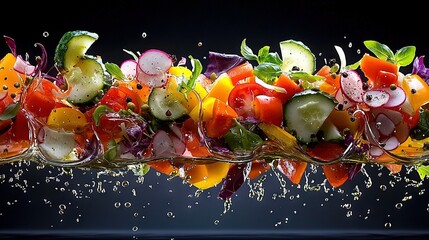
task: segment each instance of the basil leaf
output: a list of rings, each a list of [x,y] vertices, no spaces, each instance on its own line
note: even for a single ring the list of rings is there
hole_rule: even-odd
[[[107,106],[105,105],[101,105],[97,106],[93,113],[93,118],[96,126],[99,126],[100,122],[100,117],[106,113],[111,112],[113,112],[113,110]]]
[[[233,127],[228,131],[224,137],[226,142],[231,150],[236,153],[245,153],[252,150],[259,145],[262,144],[263,141],[259,135],[248,130],[236,120],[235,121],[235,126]]]
[[[248,60],[258,60],[258,56],[254,54],[251,48],[246,45],[246,39],[243,39],[242,43],[241,44],[240,50],[243,57]]]
[[[392,51],[388,46],[377,41],[371,40],[366,40],[365,42],[364,40],[364,45],[373,53],[380,59],[391,62],[395,59],[394,53]]]
[[[186,85],[191,89],[193,89],[195,85],[196,80],[201,73],[203,68],[201,62],[197,59],[196,59],[191,56],[188,57],[191,59],[191,64],[193,68],[192,70],[192,74]]]
[[[278,54],[279,53],[270,53],[266,54],[263,58],[263,60],[260,56],[260,61],[263,62],[267,62],[279,65],[280,67],[282,64],[282,60]]]
[[[2,121],[7,120],[14,118],[18,114],[20,107],[20,102],[16,102],[18,103],[13,103],[7,106],[3,112],[0,116],[0,120]]]
[[[142,176],[146,175],[149,171],[150,170],[150,166],[148,164],[144,163],[139,163],[141,164],[130,165],[129,167],[133,172],[135,175],[136,176]]]
[[[417,171],[419,175],[421,180],[423,180],[427,177],[429,177],[429,165],[420,165],[419,167],[418,165]]]
[[[281,75],[282,71],[281,66],[273,63],[266,62],[259,64],[260,65],[254,67],[254,72],[255,76],[256,76],[265,82],[270,83],[272,83],[275,79]]]
[[[416,47],[414,46],[407,46],[398,50],[395,54],[395,61],[398,66],[406,66],[412,63],[415,57]]]
[[[121,80],[125,80],[126,77],[125,76],[120,68],[117,64],[113,63],[107,63],[103,64],[105,65],[107,72],[111,74],[114,77]]]
[[[426,138],[429,137],[429,110],[423,109],[419,113],[419,121],[417,125],[410,131],[410,136],[412,139],[421,140]]]
[[[266,62],[264,60],[266,59],[269,54],[269,50],[270,48],[269,46],[265,46],[261,48],[258,52],[258,63]]]

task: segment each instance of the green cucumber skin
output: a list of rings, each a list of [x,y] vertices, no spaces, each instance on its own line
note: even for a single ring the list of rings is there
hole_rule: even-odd
[[[54,57],[54,61],[58,69],[63,70],[68,70],[68,69],[65,63],[66,63],[66,59],[65,58],[66,54],[70,47],[69,45],[71,41],[75,38],[78,38],[84,36],[91,38],[93,38],[94,41],[98,39],[98,34],[91,32],[80,30],[76,30],[74,31],[70,31],[65,33],[60,40],[57,46],[56,47]],[[76,61],[78,61],[78,59],[84,56],[76,56]],[[80,46],[83,48],[88,48],[91,46]],[[86,50],[82,51],[85,52]]]
[[[317,133],[322,125],[324,121],[336,105],[336,100],[331,96],[325,93],[319,91],[311,90],[305,90],[301,92],[294,95],[284,106],[284,125],[288,131],[293,132],[297,139],[301,142],[307,144],[317,141]],[[311,102],[315,103],[314,102],[322,104],[318,109],[321,109],[321,113],[322,117],[321,121],[320,126],[317,126],[313,129],[307,129],[302,126],[305,124],[311,124],[311,122],[306,122],[306,119],[300,113],[298,109]]]
[[[280,41],[280,46],[284,63],[283,62],[282,69],[284,71],[291,71],[294,66],[295,65],[309,74],[313,74],[316,70],[316,59],[315,55],[311,52],[310,48],[300,41],[292,40],[286,40],[281,42]],[[292,55],[292,53],[300,56]],[[298,62],[301,64],[294,64]],[[291,48],[292,50],[294,52],[291,52]]]

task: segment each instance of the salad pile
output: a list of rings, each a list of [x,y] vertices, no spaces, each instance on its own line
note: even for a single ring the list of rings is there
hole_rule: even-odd
[[[309,164],[319,164],[331,186],[338,187],[358,174],[364,164],[379,164],[389,169],[392,174],[399,173],[405,165],[414,166],[423,180],[429,173],[429,168],[426,164],[429,132],[429,69],[424,66],[424,56],[416,56],[416,46],[406,46],[394,52],[385,44],[372,40],[363,42],[367,49],[358,62],[347,65],[343,50],[335,45],[339,59],[331,59],[321,66],[316,66],[316,56],[303,42],[291,39],[279,42],[280,53],[270,51],[270,46],[264,46],[256,52],[243,39],[240,54],[209,52],[207,67],[191,56],[180,58],[158,49],[148,49],[140,53],[126,50],[130,58],[117,63],[104,62],[101,55],[91,56],[86,52],[98,38],[98,34],[82,30],[67,31],[59,41],[54,54],[55,67],[47,71],[48,53],[42,44],[36,43],[42,53],[33,60],[18,52],[13,37],[3,36],[11,51],[0,60],[0,163],[6,163],[29,158],[40,163],[63,167],[92,168],[115,168],[132,167],[140,175],[152,169],[173,177],[180,177],[185,182],[203,190],[222,184],[219,197],[225,200],[231,197],[247,178],[252,180],[272,169],[278,170],[294,183],[299,184]],[[403,72],[404,67],[411,65],[413,71]]]

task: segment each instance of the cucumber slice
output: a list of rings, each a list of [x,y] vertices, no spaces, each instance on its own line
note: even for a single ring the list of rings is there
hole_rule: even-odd
[[[67,99],[69,101],[73,103],[85,103],[95,98],[100,92],[103,88],[108,75],[104,65],[99,58],[94,57],[90,56],[84,56],[69,71],[64,74],[64,76],[71,90]]]
[[[329,115],[336,106],[336,102],[334,98],[320,91],[306,90],[293,96],[292,99],[287,102],[284,107],[284,117],[285,125],[289,132],[293,132],[299,141],[308,144],[306,143],[317,142],[317,133]]]
[[[148,103],[151,114],[156,118],[160,120],[175,120],[187,114],[187,108],[183,104],[183,98],[184,98],[183,94],[177,91],[171,91],[171,88],[166,88],[158,87],[153,89],[149,96]]]
[[[322,133],[323,140],[333,142],[338,142],[344,140],[344,137],[338,129],[332,122],[328,117],[322,125],[320,129],[320,130]]]
[[[316,60],[315,56],[311,51],[305,44],[300,41],[292,40],[286,40],[281,42],[280,43],[280,48],[283,62],[282,67],[282,71],[288,72],[293,70],[291,69],[299,68],[299,71],[305,72],[309,74],[313,74],[316,70]]]
[[[60,71],[67,71],[80,61],[83,56],[85,56],[86,52],[91,45],[98,39],[98,34],[86,31],[77,30],[75,31],[70,31],[65,33],[60,40],[56,48],[54,56],[54,61],[56,65]]]

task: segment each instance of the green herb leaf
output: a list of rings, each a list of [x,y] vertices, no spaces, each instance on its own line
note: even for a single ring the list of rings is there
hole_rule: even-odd
[[[272,83],[275,79],[281,75],[282,71],[281,67],[280,65],[268,62],[264,62],[254,67],[254,72],[255,76],[268,83]]]
[[[366,40],[365,42],[364,40],[364,45],[373,53],[374,53],[377,58],[390,62],[393,62],[395,58],[394,54],[390,48],[386,45],[374,40]]]
[[[118,155],[117,143],[116,142],[114,139],[111,139],[107,144],[107,150],[105,151],[104,158],[109,161],[112,161],[116,159]]]
[[[412,63],[415,57],[416,47],[414,46],[407,46],[398,50],[395,54],[395,61],[398,66],[407,66]]]
[[[126,78],[122,71],[118,65],[114,63],[106,63],[103,65],[105,65],[107,72],[111,74],[111,75],[117,79],[124,80]]]
[[[243,57],[248,60],[258,60],[258,56],[254,54],[251,48],[246,45],[246,39],[243,39],[242,43],[241,44],[240,50]]]
[[[14,118],[18,114],[20,107],[20,102],[16,102],[18,103],[13,103],[9,105],[5,108],[3,112],[0,116],[0,120],[2,121],[7,120]]]
[[[423,109],[419,111],[419,121],[417,125],[410,131],[410,136],[412,139],[421,140],[426,138],[429,137],[429,110]]]
[[[293,80],[297,81],[298,80],[302,80],[308,82],[313,82],[321,80],[325,79],[324,78],[323,76],[312,75],[306,72],[302,71],[292,71],[288,73],[290,78]]]
[[[100,117],[105,114],[109,112],[113,112],[113,110],[107,106],[105,105],[101,105],[97,106],[93,113],[93,118],[96,126],[99,126],[100,122]]]
[[[230,129],[224,137],[226,142],[232,151],[236,153],[245,153],[251,151],[256,147],[261,144],[262,144],[263,141],[259,135],[248,130],[236,120],[235,121],[235,126]]]
[[[128,166],[129,170],[130,168],[136,176],[142,176],[146,175],[149,171],[150,170],[150,166],[148,164],[144,163],[139,163],[141,164],[136,164]]]
[[[422,180],[423,180],[427,177],[429,177],[429,165],[420,165],[419,167],[418,165],[417,171],[421,179]]]
[[[360,59],[359,61],[358,61],[353,64],[348,65],[344,68],[351,70],[355,70],[359,68],[361,61]]]

